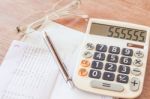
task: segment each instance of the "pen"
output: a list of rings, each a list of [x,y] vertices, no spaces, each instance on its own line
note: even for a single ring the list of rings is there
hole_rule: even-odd
[[[68,83],[72,88],[73,86],[73,84],[71,76],[69,74],[65,65],[62,61],[57,52],[51,39],[47,34],[45,31],[43,37],[46,44],[54,59],[58,66],[61,73],[63,77],[67,84]]]

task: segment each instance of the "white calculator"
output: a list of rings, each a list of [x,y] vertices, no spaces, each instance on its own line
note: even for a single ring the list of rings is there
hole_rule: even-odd
[[[110,20],[96,19],[90,19],[88,25],[86,33],[87,33],[83,43],[80,50],[78,60],[76,66],[75,72],[73,78],[74,83],[76,87],[82,90],[93,93],[111,96],[121,98],[134,98],[138,97],[141,93],[143,88],[145,74],[146,70],[148,54],[149,44],[150,28],[145,26],[130,23],[114,21]]]

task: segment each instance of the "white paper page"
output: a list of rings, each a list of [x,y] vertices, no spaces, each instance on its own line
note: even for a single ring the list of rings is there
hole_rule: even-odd
[[[4,90],[2,89],[5,89],[8,84],[10,80],[13,76],[13,72],[14,72],[18,65],[21,61],[22,55],[24,52],[25,51],[21,49],[24,49],[24,47],[20,45],[19,47],[16,43],[16,45],[11,45],[4,59],[4,60],[1,65],[0,70],[0,81],[1,79],[0,86],[0,95]],[[20,53],[18,54],[16,56],[16,53]]]
[[[41,32],[47,32],[49,36],[51,36],[52,39],[54,43],[56,48],[60,55],[63,59],[63,60],[67,66],[69,71],[70,71],[72,76],[73,76],[74,68],[75,68],[75,64],[77,56],[78,49],[84,38],[84,34],[78,31],[68,28],[64,26],[50,21],[46,26]],[[87,99],[113,99],[112,97],[96,95],[91,94],[75,89],[77,90],[73,90],[69,89],[68,88],[64,82],[61,75],[60,76],[60,80],[58,77],[58,82],[55,87],[51,97],[50,99],[70,99],[83,99],[88,98],[85,96],[89,96],[89,98]],[[28,39],[25,39],[25,42],[27,42],[35,44],[37,41],[41,43],[40,44],[40,46],[44,46],[43,45],[39,38],[41,37],[41,33],[39,32],[33,32],[35,33],[28,35],[31,36],[26,38]],[[67,88],[67,92],[65,91],[67,93],[64,93],[64,89],[66,90]],[[63,53],[61,53],[62,51],[63,49]],[[36,39],[31,39],[34,38]],[[62,84],[60,83],[63,82]],[[69,97],[68,95],[69,93]],[[61,94],[62,93],[64,94]],[[78,94],[79,93],[81,94]],[[76,98],[73,98],[74,97]]]
[[[80,89],[74,88],[69,87],[69,85],[67,85],[63,78],[62,79],[61,75],[59,75],[57,82],[53,91],[51,95],[51,98],[49,99],[112,99],[112,97],[105,96],[101,95],[92,94],[87,92],[82,91],[78,90]]]
[[[45,27],[40,31],[36,31],[32,33],[27,36],[26,37],[23,41],[29,43],[27,44],[31,44],[36,45],[41,47],[45,47],[45,43],[44,43],[42,34],[43,32],[47,32],[47,33],[51,38],[57,50],[57,51],[59,54],[63,59],[64,60],[66,59],[66,55],[68,57],[72,55],[80,45],[82,42],[85,34],[81,32],[77,31],[62,25],[56,23],[51,21],[49,21]]]
[[[11,46],[2,65],[0,69],[0,77],[1,81],[0,86],[0,99],[49,99],[49,96],[53,88],[54,87],[58,72],[58,69],[52,57],[48,51],[48,50],[41,48],[34,47],[19,41],[14,41]]]

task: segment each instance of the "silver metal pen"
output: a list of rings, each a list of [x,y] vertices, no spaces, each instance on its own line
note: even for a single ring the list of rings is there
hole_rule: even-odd
[[[65,65],[62,61],[57,52],[51,39],[47,34],[46,31],[43,35],[44,40],[53,57],[58,66],[61,73],[65,81],[72,87],[73,87],[73,84],[71,76],[69,74]]]

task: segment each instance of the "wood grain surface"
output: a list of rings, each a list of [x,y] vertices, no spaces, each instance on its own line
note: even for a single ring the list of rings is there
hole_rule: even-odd
[[[82,0],[82,3],[80,8],[79,9],[83,11],[89,15],[91,17],[107,19],[123,21],[128,22],[150,26],[150,0]],[[0,0],[0,63],[2,63],[2,61],[11,43],[14,39],[19,39],[20,37],[20,35],[16,33],[15,27],[24,21],[26,18],[35,13],[42,12],[42,11],[50,9],[52,7],[52,3],[54,3],[57,1],[55,0]],[[150,58],[149,56],[148,62],[146,76],[144,85],[144,89],[141,95],[136,99],[149,99],[150,95],[150,76],[149,78],[150,72]],[[41,17],[40,15],[37,17]]]

